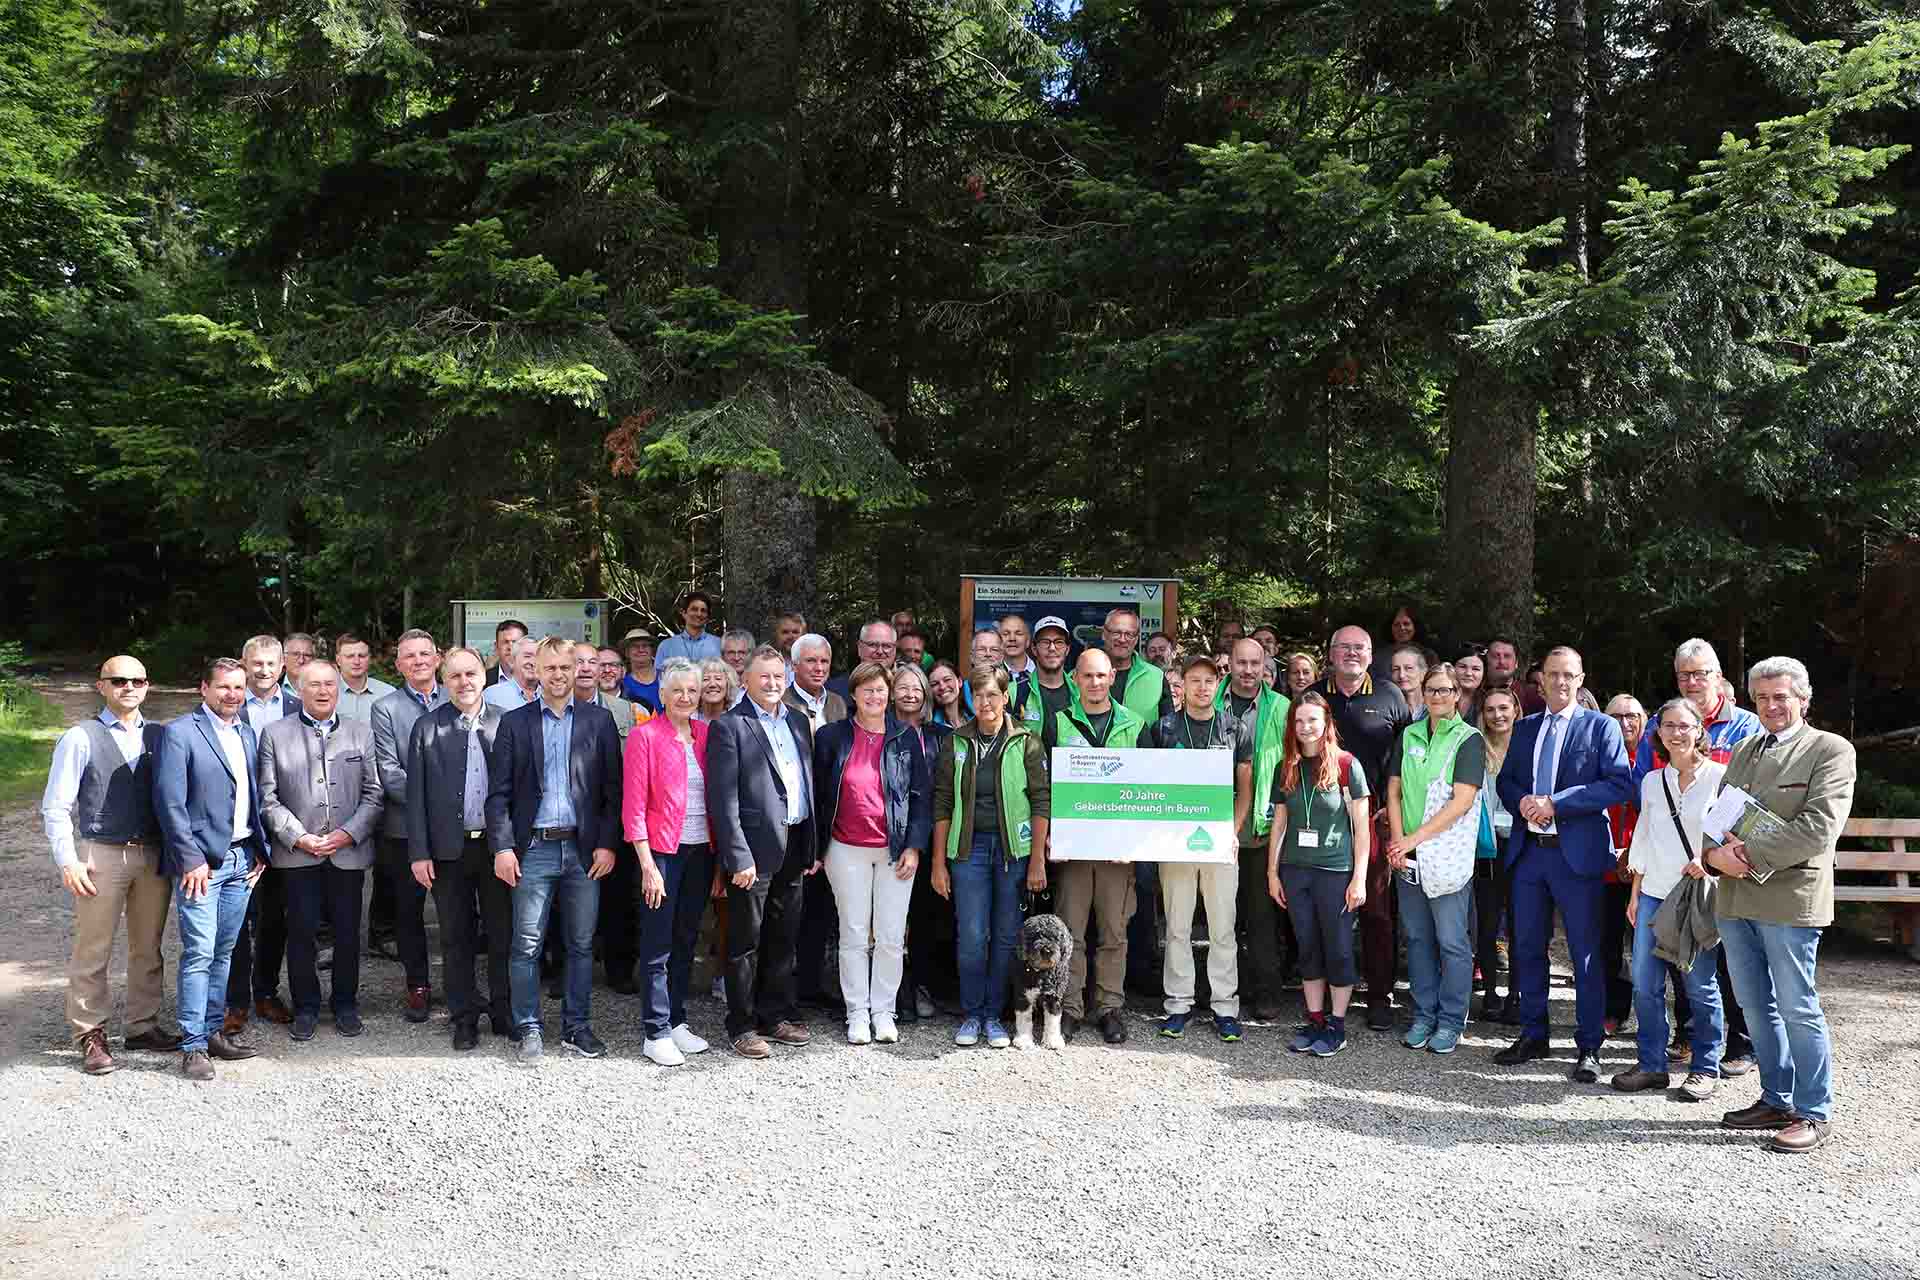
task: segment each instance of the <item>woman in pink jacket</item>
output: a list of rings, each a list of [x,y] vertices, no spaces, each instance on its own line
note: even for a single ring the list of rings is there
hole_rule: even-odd
[[[692,1032],[685,1019],[685,1000],[691,962],[715,867],[706,811],[705,764],[708,724],[693,718],[700,699],[700,669],[686,659],[668,661],[658,680],[662,713],[628,733],[624,761],[623,828],[638,853],[641,912],[638,947],[645,1035],[644,1056],[663,1066],[682,1065],[685,1054],[705,1051],[709,1043]]]

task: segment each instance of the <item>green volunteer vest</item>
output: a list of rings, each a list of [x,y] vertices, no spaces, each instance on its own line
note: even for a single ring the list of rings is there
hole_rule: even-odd
[[[1274,805],[1270,804],[1274,777],[1283,757],[1290,700],[1264,685],[1255,702],[1255,737],[1253,762],[1251,820],[1255,834],[1264,837],[1270,830]],[[1216,710],[1229,708],[1230,682],[1222,680],[1218,686],[1215,702]]]
[[[1131,748],[1138,745],[1138,738],[1147,724],[1124,704],[1113,703],[1114,719],[1105,746],[1109,748]],[[1075,719],[1076,715],[1084,714],[1076,701],[1068,710],[1056,714],[1057,743],[1062,746],[1092,746],[1092,728],[1084,719]]]
[[[1123,697],[1116,699],[1116,703],[1130,711],[1144,724],[1156,724],[1160,716],[1160,707],[1167,676],[1162,670],[1136,654]],[[1069,677],[1068,682],[1070,706],[1075,711],[1080,710],[1080,697],[1077,684]],[[1147,671],[1152,673],[1151,679],[1146,677]]]
[[[1401,808],[1404,832],[1413,833],[1424,820],[1427,794],[1433,779],[1451,779],[1455,759],[1462,744],[1479,732],[1456,715],[1443,722],[1437,734],[1431,717],[1416,721],[1403,730],[1400,745]]]
[[[1022,738],[1029,736],[1029,732],[1019,721],[1009,719],[1009,738],[1001,752],[999,791],[1002,837],[1013,859],[1028,857],[1032,846],[1031,805],[1028,797]],[[947,854],[949,860],[957,859],[963,823],[964,779],[970,756],[975,753],[978,745],[956,733],[948,738],[955,757],[954,805],[950,820]]]

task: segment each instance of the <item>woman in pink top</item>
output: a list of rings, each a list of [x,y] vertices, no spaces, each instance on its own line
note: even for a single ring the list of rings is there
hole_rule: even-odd
[[[701,691],[700,669],[688,659],[667,662],[658,680],[663,713],[636,727],[627,737],[624,761],[623,828],[638,854],[641,910],[638,952],[643,998],[644,1056],[663,1066],[681,1065],[685,1054],[703,1052],[709,1044],[691,1031],[684,1017],[689,970],[715,866],[707,820],[704,772],[708,725],[694,718]]]
[[[825,865],[839,916],[839,973],[846,1010],[849,1044],[897,1041],[896,1003],[903,973],[907,920],[917,866],[931,834],[930,768],[917,733],[888,714],[894,672],[879,663],[863,662],[848,676],[851,718],[824,726],[814,737],[813,762],[816,838],[826,850]]]

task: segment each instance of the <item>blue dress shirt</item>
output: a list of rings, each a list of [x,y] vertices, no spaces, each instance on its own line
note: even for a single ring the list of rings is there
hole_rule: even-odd
[[[557,715],[542,701],[540,715],[544,759],[541,794],[534,821],[535,827],[573,827],[577,823],[570,790],[570,747],[575,720],[573,703],[570,698],[563,715]]]

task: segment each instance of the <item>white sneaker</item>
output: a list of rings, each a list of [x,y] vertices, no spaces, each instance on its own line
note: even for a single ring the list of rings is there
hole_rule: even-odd
[[[890,1044],[895,1043],[900,1039],[894,1015],[877,1013],[872,1016],[872,1036],[875,1043]]]
[[[849,1017],[847,1028],[847,1042],[853,1045],[865,1045],[872,1042],[873,1036],[869,1018],[861,1013]]]
[[[672,1043],[684,1054],[696,1054],[704,1052],[710,1047],[709,1042],[692,1032],[685,1022],[672,1027],[670,1034]]]
[[[643,1046],[643,1056],[659,1065],[669,1067],[683,1065],[686,1060],[671,1038],[661,1038],[646,1041]]]
[[[930,1019],[936,1014],[936,1008],[928,989],[923,985],[917,987],[914,996],[918,1016],[922,1019]]]

